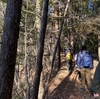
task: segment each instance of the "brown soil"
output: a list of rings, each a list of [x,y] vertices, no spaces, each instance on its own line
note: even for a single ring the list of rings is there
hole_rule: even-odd
[[[62,62],[61,62],[62,64],[61,68],[57,74],[50,83],[49,86],[49,95],[48,99],[94,99],[94,97],[87,91],[89,90],[83,91],[81,91],[80,88],[81,83],[78,79],[78,76],[76,72],[75,73],[76,69],[75,67],[73,71],[71,72],[73,73],[68,73],[66,69],[66,64],[64,60],[65,60],[63,56],[62,58]],[[94,63],[94,68],[95,69],[91,70],[91,76],[93,79],[93,77],[95,70],[96,67],[98,63],[98,61],[94,60],[93,65]]]

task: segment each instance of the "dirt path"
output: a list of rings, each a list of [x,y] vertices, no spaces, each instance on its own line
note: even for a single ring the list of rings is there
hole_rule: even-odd
[[[77,73],[74,71],[76,71],[75,67],[72,73],[68,73],[66,69],[66,64],[64,60],[64,58],[62,58],[62,66],[60,70],[50,83],[49,88],[49,98],[52,99],[94,99],[93,97],[88,91],[84,91],[84,92],[79,89],[80,87],[80,83],[77,76]],[[95,69],[91,70],[92,75],[91,76],[93,79],[94,72],[96,67],[98,63],[98,61],[94,60],[93,65],[94,63],[94,68]]]

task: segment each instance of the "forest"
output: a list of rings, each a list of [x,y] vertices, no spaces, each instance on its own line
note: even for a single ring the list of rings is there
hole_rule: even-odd
[[[77,53],[82,45],[86,45],[88,51],[92,54],[93,58],[93,63],[95,68],[92,71],[93,75],[97,64],[100,60],[100,0],[1,0],[0,3],[0,99],[94,99],[90,94],[86,93],[81,93],[78,89],[79,82],[77,80],[77,75],[74,70],[72,74],[66,74],[66,67],[65,58],[63,55],[64,51],[69,48],[72,48],[74,54]],[[73,63],[74,65],[74,60]]]

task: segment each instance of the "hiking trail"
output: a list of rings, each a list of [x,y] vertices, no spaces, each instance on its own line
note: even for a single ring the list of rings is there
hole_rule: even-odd
[[[73,71],[69,73],[67,72],[66,68],[66,64],[65,59],[63,55],[61,55],[61,68],[58,72],[57,74],[52,80],[49,85],[49,90],[48,88],[49,92],[49,98],[52,99],[94,99],[94,97],[87,91],[89,90],[84,91],[80,90],[80,87],[81,83],[78,79],[78,75],[77,74],[75,66],[73,70]],[[97,66],[98,62],[99,61],[95,60],[93,62],[94,67],[91,71],[92,75],[90,76],[93,78],[96,66]]]

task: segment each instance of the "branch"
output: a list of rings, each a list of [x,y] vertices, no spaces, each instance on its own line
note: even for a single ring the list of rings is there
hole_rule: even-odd
[[[27,10],[23,10],[23,11],[31,14],[36,15],[41,18],[42,17],[38,14]]]

